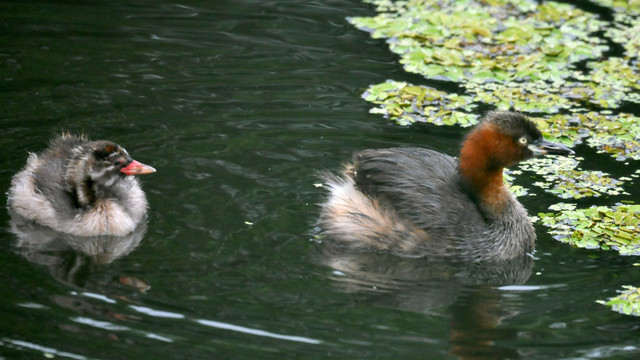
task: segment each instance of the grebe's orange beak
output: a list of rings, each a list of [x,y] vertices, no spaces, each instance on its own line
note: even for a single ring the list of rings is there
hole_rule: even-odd
[[[548,141],[541,138],[534,142],[527,147],[533,152],[534,156],[551,155],[572,155],[576,153],[573,150],[561,144]]]
[[[141,163],[135,160],[132,160],[128,165],[120,170],[123,173],[127,175],[139,175],[148,174],[156,172],[156,171],[157,170],[150,166]]]

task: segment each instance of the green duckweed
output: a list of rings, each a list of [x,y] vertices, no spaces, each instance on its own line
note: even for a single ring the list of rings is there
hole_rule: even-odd
[[[468,113],[475,105],[471,104],[472,100],[470,97],[443,92],[426,86],[416,86],[401,82],[390,81],[372,86],[363,94],[364,99],[380,106],[371,110],[372,113],[380,113],[393,120],[400,125],[407,125],[417,122],[426,122],[438,125],[459,125],[464,127],[474,125],[479,121],[477,115]]]
[[[607,47],[598,39],[588,35],[602,29],[604,23],[594,15],[580,10],[570,5],[553,2],[539,4],[534,1],[414,0],[395,3],[373,0],[381,14],[373,17],[356,17],[349,20],[357,27],[371,32],[373,37],[387,39],[390,49],[401,57],[400,61],[407,71],[417,73],[431,79],[461,82],[471,81],[479,83],[513,81],[557,81],[570,77],[574,63],[582,60],[599,58]]]
[[[544,181],[538,181],[533,184],[563,199],[567,199],[571,198],[578,199],[585,197],[598,197],[604,195],[618,195],[627,194],[621,186],[625,183],[621,180],[610,177],[609,174],[599,171],[584,170],[580,169],[578,159],[569,157],[561,157],[553,158],[546,157],[532,159],[519,165],[522,170],[533,172],[543,177]]]
[[[611,207],[603,206],[593,206],[589,208],[577,209],[573,204],[561,204],[549,208],[558,212],[554,213],[539,213],[543,225],[550,227],[550,233],[554,235],[557,240],[584,248],[599,248],[607,250],[613,249],[624,255],[640,255],[640,205],[628,205],[622,204]]]
[[[605,301],[599,299],[597,302],[603,305],[609,306],[614,311],[627,315],[640,316],[640,289],[634,286],[625,285],[622,290],[618,290],[620,294]]]

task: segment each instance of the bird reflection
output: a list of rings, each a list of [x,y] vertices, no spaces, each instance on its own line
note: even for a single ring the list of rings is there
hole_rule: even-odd
[[[517,315],[517,311],[510,309],[504,305],[503,291],[496,288],[500,286],[524,284],[531,275],[534,261],[530,255],[499,262],[457,262],[433,258],[405,258],[378,252],[345,253],[343,249],[332,247],[330,241],[320,245],[317,258],[319,262],[333,269],[332,277],[338,290],[349,293],[368,294],[377,305],[406,311],[417,312],[450,319],[449,339],[451,344],[450,353],[462,359],[505,359],[518,358],[517,351],[495,345],[498,341],[514,335],[499,329],[498,325],[505,319]]]
[[[111,236],[107,235],[86,237],[72,235],[56,231],[50,228],[42,226],[11,213],[10,231],[17,236],[16,246],[27,260],[33,263],[47,266],[52,276],[63,283],[78,287],[83,287],[93,265],[107,264],[132,252],[140,243],[146,231],[146,223],[142,222],[134,231],[125,236]]]

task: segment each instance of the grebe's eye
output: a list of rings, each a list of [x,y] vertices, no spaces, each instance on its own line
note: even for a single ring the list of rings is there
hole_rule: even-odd
[[[523,145],[527,145],[528,143],[528,139],[526,137],[522,137],[519,139],[519,143]]]
[[[115,161],[114,161],[113,165],[116,167],[121,167],[123,164],[121,160],[117,160]]]

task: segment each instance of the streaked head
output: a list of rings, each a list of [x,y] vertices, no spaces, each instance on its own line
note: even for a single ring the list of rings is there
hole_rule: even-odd
[[[131,157],[125,149],[117,144],[110,141],[94,141],[91,145],[86,164],[87,168],[87,175],[94,181],[109,186],[123,176],[148,174],[157,171],[152,167],[141,163],[131,158]]]

